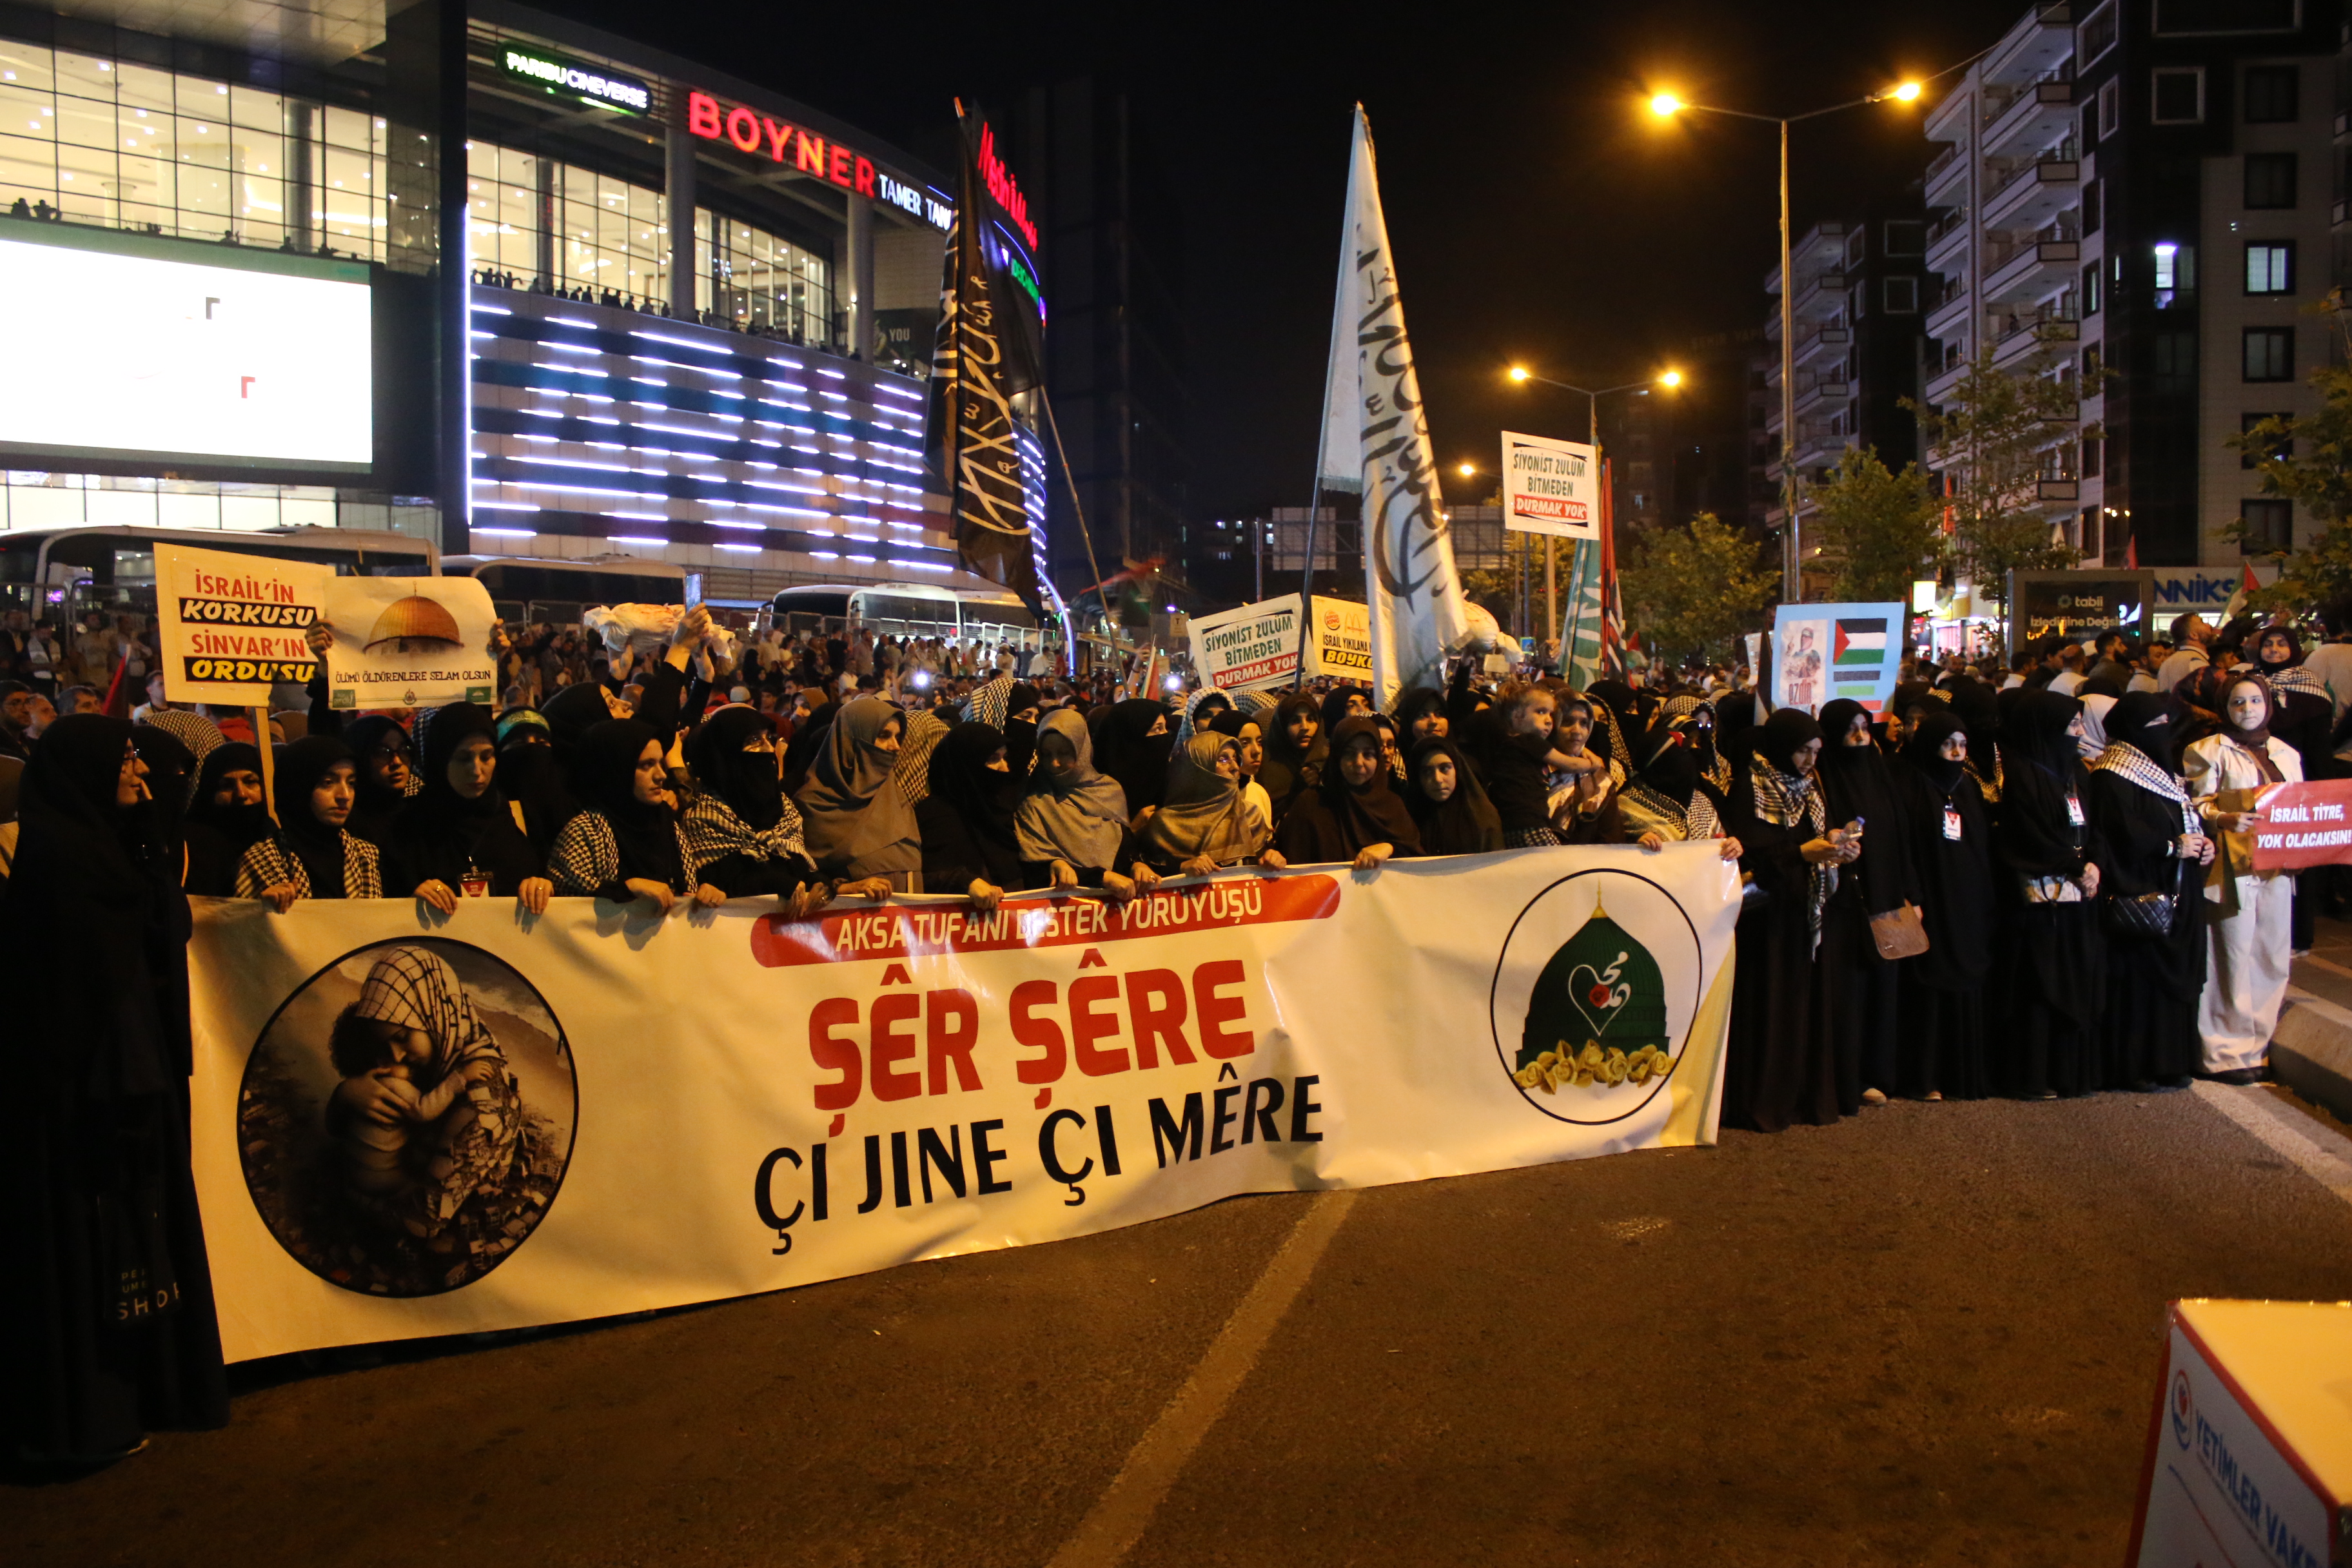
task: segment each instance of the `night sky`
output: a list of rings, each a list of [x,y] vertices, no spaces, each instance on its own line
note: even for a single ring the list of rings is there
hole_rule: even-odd
[[[1773,126],[1693,116],[1663,128],[1642,106],[1649,90],[1765,113],[1799,113],[1960,62],[1991,45],[2025,10],[2021,0],[1947,0],[1938,5],[1680,0],[1648,5],[1256,6],[782,5],[713,0],[656,7],[617,0],[540,0],[551,9],[759,80],[916,151],[937,145],[958,92],[986,102],[1081,72],[1124,76],[1177,184],[1189,240],[1195,401],[1193,516],[1207,519],[1307,501],[1336,273],[1349,109],[1360,99],[1370,113],[1407,317],[1441,463],[1493,465],[1500,428],[1580,437],[1582,399],[1508,386],[1499,373],[1515,359],[1563,381],[1606,386],[1650,374],[1695,335],[1758,326],[1768,306],[1760,282],[1778,257]],[[1895,194],[1924,169],[1923,103],[1853,109],[1797,129],[1791,142],[1797,228],[1874,194]]]

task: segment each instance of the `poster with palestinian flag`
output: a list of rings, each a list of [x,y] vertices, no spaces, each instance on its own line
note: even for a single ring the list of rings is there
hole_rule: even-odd
[[[1825,702],[1843,699],[1859,701],[1873,713],[1882,712],[1891,697],[1902,659],[1907,609],[1900,603],[1871,604],[1803,604],[1780,605],[1776,614],[1772,701],[1774,707],[1798,707],[1816,715]]]

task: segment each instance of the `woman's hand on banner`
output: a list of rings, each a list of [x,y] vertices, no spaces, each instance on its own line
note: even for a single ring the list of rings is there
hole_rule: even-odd
[[[879,902],[887,901],[893,889],[887,878],[879,876],[842,881],[834,888],[834,897],[867,899]]]
[[[667,914],[675,902],[676,896],[673,890],[667,883],[647,879],[627,879],[624,885],[637,900],[653,904],[661,914]]]
[[[1218,870],[1218,862],[1212,857],[1204,854],[1181,862],[1181,875],[1192,877],[1211,877]]]
[[[967,893],[974,909],[981,913],[992,913],[1003,898],[1003,889],[992,884],[982,879],[975,879],[968,885]]]
[[[785,921],[795,922],[809,919],[826,906],[833,896],[832,890],[823,883],[810,883],[779,899],[779,912]]]
[[[1645,851],[1657,852],[1662,850],[1665,841],[1661,834],[1654,829],[1643,832],[1635,842]]]
[[[1719,841],[1721,859],[1727,862],[1735,862],[1740,858],[1743,853],[1742,846],[1738,839],[1727,837]]]
[[[545,913],[554,890],[552,881],[544,878],[532,878],[522,880],[518,890],[518,902],[524,910],[534,915]]]
[[[292,883],[280,883],[263,889],[259,897],[273,907],[276,912],[286,913],[299,898],[299,890]]]
[[[1056,859],[1051,863],[1049,870],[1051,891],[1059,892],[1071,890],[1080,886],[1076,869],[1066,860]]]
[[[1351,868],[1360,872],[1377,871],[1394,853],[1393,844],[1381,843],[1366,846],[1354,858]]]
[[[438,879],[428,879],[415,889],[415,897],[445,915],[453,913],[457,906],[457,894]]]
[[[1286,868],[1287,864],[1286,859],[1279,851],[1270,847],[1261,853],[1255,863],[1262,868],[1277,870]]]

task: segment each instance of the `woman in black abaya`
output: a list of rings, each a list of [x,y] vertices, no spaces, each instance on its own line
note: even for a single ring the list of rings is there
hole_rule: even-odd
[[[1121,787],[1132,822],[1149,806],[1158,806],[1163,797],[1173,745],[1167,710],[1160,702],[1148,699],[1130,699],[1088,716],[1089,728],[1095,741],[1097,768]]]
[[[1327,737],[1315,700],[1306,693],[1294,691],[1282,699],[1274,710],[1265,734],[1265,758],[1255,781],[1265,790],[1271,803],[1273,819],[1277,826],[1297,797],[1318,785],[1328,753]]]
[[[1930,701],[1908,727],[1893,773],[1912,853],[1929,949],[1898,963],[1898,1012],[1902,1046],[1890,1094],[1925,1100],[1980,1099],[1988,1092],[1983,984],[1990,964],[1994,909],[1990,815],[1969,769],[1966,725],[1941,703]]]
[[[386,887],[396,894],[412,893],[446,913],[453,910],[470,882],[485,883],[489,897],[516,898],[531,912],[544,912],[553,889],[541,857],[520,825],[496,777],[499,768],[495,720],[487,708],[461,701],[436,710],[426,727],[422,770],[424,788],[394,822],[385,845]]]
[[[220,1427],[228,1417],[226,1392],[203,1231],[188,1153],[187,904],[154,826],[127,721],[95,714],[60,718],[45,733],[21,784],[19,847],[0,910],[0,947],[23,973],[60,979],[20,988],[0,1049],[12,1089],[10,1133],[0,1144],[0,1247],[10,1262],[0,1273],[0,1416],[14,1451],[38,1463],[93,1464],[137,1450],[149,1429]]]
[[[787,914],[802,919],[826,901],[825,888],[805,847],[799,810],[782,790],[782,762],[772,725],[753,708],[730,705],[699,724],[686,749],[698,790],[684,815],[683,832],[692,875],[697,884],[713,885],[730,898],[772,896],[785,901]]]
[[[1873,737],[1869,711],[1851,699],[1824,703],[1818,719],[1825,738],[1820,766],[1829,821],[1834,826],[1863,828],[1848,844],[1858,851],[1843,865],[1836,892],[1825,909],[1822,949],[1823,1026],[1836,1053],[1841,1109],[1847,1114],[1885,1100],[1906,1076],[1897,1017],[1898,963],[1880,956],[1874,939],[1871,919],[1918,901],[1906,829],[1892,771]]]
[[[193,797],[187,812],[189,852],[184,887],[188,893],[216,897],[235,897],[236,870],[248,848],[272,830],[265,798],[259,750],[246,742],[222,742],[205,757],[194,783]]]
[[[1465,752],[1450,739],[1441,735],[1423,740],[1412,750],[1402,795],[1415,822],[1425,857],[1496,852],[1505,847],[1501,818]]]
[[[1014,823],[1023,781],[1012,773],[1004,732],[984,721],[956,724],[933,750],[929,760],[929,791],[915,811],[922,849],[923,887],[930,893],[966,894],[982,910],[992,910],[1007,890],[1020,889],[1024,877]]]
[[[1370,717],[1359,716],[1341,720],[1332,733],[1330,757],[1317,790],[1299,798],[1276,832],[1276,847],[1288,864],[1350,864],[1357,870],[1372,870],[1392,856],[1415,856],[1423,852],[1418,829],[1404,803],[1392,787],[1392,776],[1381,754],[1380,731]]]
[[[2025,1100],[2079,1095],[2099,1087],[2099,1014],[2106,991],[2096,900],[2100,877],[2087,811],[2088,780],[2075,743],[2080,727],[2080,700],[2043,689],[2014,689],[2001,722],[2002,795],[1996,814],[1995,840],[2006,909],[1998,921],[1991,994],[2001,1005],[1994,1022],[1993,1079],[2001,1091]]]
[[[1742,866],[1764,898],[1746,901],[1739,921],[1721,1121],[1724,1125],[1775,1133],[1796,1122],[1827,1126],[1840,1118],[1837,1077],[1832,1053],[1821,1026],[1815,955],[1828,903],[1850,848],[1834,837],[1815,772],[1823,740],[1821,727],[1800,709],[1781,709],[1750,732],[1748,765],[1735,782],[1725,826],[1743,845]]]
[[[593,896],[617,903],[642,901],[666,915],[678,898],[690,896],[698,903],[714,906],[725,900],[722,889],[696,879],[674,796],[668,787],[662,741],[652,727],[635,720],[608,720],[591,727],[572,748],[569,769],[572,792],[585,805],[559,833],[549,864],[558,893],[566,896]]]
[[[2104,900],[2145,900],[2149,894],[2172,897],[2171,921],[2161,934],[2125,929],[2111,913],[2106,922],[2106,982],[2100,1079],[2107,1087],[2138,1089],[2185,1087],[2201,1061],[2198,1011],[2206,973],[2200,891],[2214,851],[2176,770],[2176,744],[2188,715],[2169,694],[2144,692],[2125,695],[2106,715],[2107,748],[2091,765],[2087,791],[2091,826],[2104,852]]]

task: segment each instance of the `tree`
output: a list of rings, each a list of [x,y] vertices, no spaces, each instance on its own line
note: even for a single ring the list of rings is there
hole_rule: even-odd
[[[1702,511],[1686,527],[1646,531],[1633,537],[1627,560],[1620,566],[1620,590],[1630,630],[1638,635],[1654,660],[1669,662],[1695,655],[1715,663],[1731,659],[1740,635],[1762,629],[1779,590],[1779,573],[1762,564],[1760,547],[1742,531]]]
[[[1543,612],[1544,536],[1517,531],[1504,531],[1504,563],[1500,567],[1466,570],[1459,573],[1464,597],[1493,613],[1500,626],[1517,635],[1537,635],[1540,637],[1557,637],[1558,626],[1547,633],[1535,626],[1522,626],[1520,593],[1523,570],[1528,585],[1534,620],[1540,621]],[[1570,541],[1560,542],[1559,574],[1564,583]]]
[[[1838,567],[1829,597],[1844,602],[1908,602],[1912,582],[1937,570],[1945,550],[1940,503],[1916,463],[1907,464],[1899,474],[1891,472],[1874,449],[1847,449],[1832,477],[1814,490],[1818,511],[1817,533],[1824,555]]]
[[[2309,608],[2352,597],[2352,365],[2336,364],[2322,368],[2310,378],[2325,400],[2320,411],[2309,416],[2273,416],[2224,440],[2225,445],[2254,458],[2264,495],[2295,502],[2323,525],[2319,535],[2299,552],[2269,552],[2283,563],[2277,583],[2249,596],[2256,609]],[[2225,531],[2244,542],[2242,523]]]
[[[1906,398],[1903,405],[1916,415],[1933,460],[1952,479],[1953,553],[1978,596],[2007,607],[2009,572],[2065,569],[2079,563],[2081,552],[2053,539],[2053,529],[2039,498],[2046,455],[2056,438],[2073,438],[2080,407],[2076,385],[2050,375],[2057,362],[2048,351],[2040,352],[2014,373],[1997,369],[1989,345],[1971,362],[1944,404],[1931,407]],[[2082,434],[2095,438],[2100,432],[2093,426]]]

